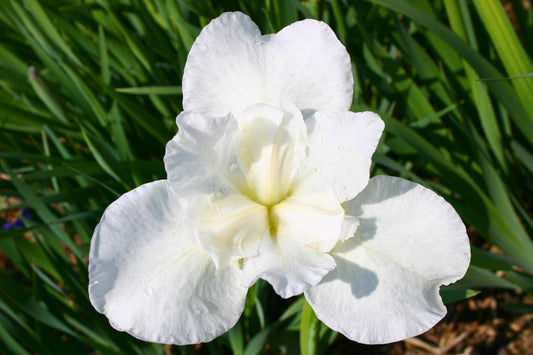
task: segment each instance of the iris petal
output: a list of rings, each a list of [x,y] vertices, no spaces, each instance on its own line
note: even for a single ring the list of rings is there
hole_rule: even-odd
[[[114,328],[125,331],[143,340],[164,343],[187,344],[209,341],[225,332],[236,323],[242,312],[247,289],[242,286],[241,272],[238,267],[217,268],[209,256],[190,241],[194,239],[187,235],[192,233],[169,192],[166,179],[143,185],[125,194],[108,207],[93,236],[89,260],[89,293],[91,302],[99,312],[105,313]]]
[[[240,131],[238,139],[238,149],[239,159],[248,187],[244,192],[259,203],[269,206],[276,204],[287,196],[293,187],[301,162],[307,155],[307,136],[306,127],[299,111],[292,109],[285,110],[264,104],[258,104],[246,108],[239,123]]]
[[[293,103],[307,115],[320,110],[344,111],[350,108],[353,94],[353,80],[349,55],[332,30],[324,23],[313,20],[304,20],[291,25],[274,35],[261,36],[260,31],[247,15],[236,12],[223,14],[204,27],[191,48],[184,71],[182,86],[183,90],[183,106],[186,111],[194,111],[209,117],[220,117],[232,112],[238,117],[247,106],[263,102],[284,100]]]
[[[335,268],[335,261],[330,255],[318,251],[312,248],[300,245],[294,238],[279,236],[276,238],[264,238],[260,247],[258,256],[245,260],[244,270],[249,280],[248,284],[251,285],[259,278],[263,279],[269,282],[280,296],[287,298],[300,294],[306,289],[319,283],[326,274]]]
[[[231,195],[214,200],[199,218],[196,230],[199,242],[210,255],[218,266],[223,266],[239,259],[256,255],[261,239],[270,237],[270,227],[267,207],[256,203],[241,195]]]
[[[343,205],[348,213],[358,218],[360,223],[355,235],[344,243],[340,242],[332,251],[338,267],[326,276],[320,284],[306,291],[306,297],[319,319],[331,328],[340,332],[355,341],[371,344],[393,342],[420,334],[435,325],[447,313],[439,294],[439,286],[456,281],[464,275],[470,260],[470,251],[465,227],[458,215],[446,201],[431,191],[417,184],[398,178],[379,176],[371,179],[367,187],[356,198]]]
[[[316,195],[294,196],[285,200],[273,208],[274,217],[277,223],[276,235],[294,239],[299,245],[312,247],[315,250],[323,252],[329,252],[338,241],[342,231],[344,220],[344,211],[338,201],[328,194]]]
[[[309,154],[301,169],[301,178],[302,182],[298,184],[298,190],[302,193],[334,193],[339,201],[343,202],[352,198],[365,187],[368,182],[371,162],[371,158],[378,143],[385,124],[376,113],[368,112],[355,113],[351,112],[319,112],[306,120],[309,137]]]

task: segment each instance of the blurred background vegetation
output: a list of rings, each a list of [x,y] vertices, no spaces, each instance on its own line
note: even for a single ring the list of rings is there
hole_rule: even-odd
[[[374,110],[386,120],[385,134],[374,157],[373,173],[401,176],[429,187],[450,201],[466,223],[472,244],[472,264],[465,279],[440,291],[447,303],[500,289],[511,289],[512,302],[501,302],[499,306],[509,312],[533,313],[533,306],[520,301],[533,292],[533,200],[533,64],[533,10],[528,0],[261,0],[1,0],[0,5],[0,202],[3,227],[0,236],[0,354],[78,354],[98,352],[105,354],[184,353],[324,353],[346,340],[321,324],[299,298],[281,300],[266,283],[258,282],[249,292],[245,312],[236,327],[211,343],[201,346],[171,347],[145,343],[112,329],[104,316],[97,313],[89,303],[87,292],[87,259],[91,235],[104,209],[118,196],[145,182],[166,178],[162,159],[165,144],[176,132],[175,117],[181,110],[181,79],[188,51],[201,28],[222,12],[240,10],[249,15],[265,33],[272,33],[301,18],[315,18],[329,23],[352,57],[355,86],[353,111]]]

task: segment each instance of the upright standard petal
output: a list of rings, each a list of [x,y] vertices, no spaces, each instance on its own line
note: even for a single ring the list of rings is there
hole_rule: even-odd
[[[354,236],[345,242],[340,242],[332,251],[338,267],[326,276],[320,284],[306,291],[306,297],[319,319],[331,328],[340,332],[352,340],[369,344],[389,343],[417,335],[431,328],[447,313],[439,294],[439,287],[456,281],[466,273],[470,259],[470,250],[465,227],[456,212],[445,200],[429,190],[417,184],[398,178],[380,176],[371,179],[367,187],[355,198],[344,205],[348,214],[357,217],[360,224]]]
[[[244,178],[239,166],[236,154],[235,139],[238,128],[236,123],[231,114],[223,117],[207,118],[197,113],[191,112],[182,112],[177,118],[179,129],[178,133],[167,143],[164,161],[170,187],[184,198],[206,194],[226,194],[237,190],[237,185],[241,184]]]
[[[210,257],[193,244],[185,234],[190,233],[180,215],[180,211],[170,198],[166,179],[143,185],[125,194],[108,207],[93,236],[89,260],[89,295],[93,306],[108,317],[112,326],[147,341],[164,343],[187,344],[209,341],[225,332],[237,322],[243,309],[247,289],[243,287],[239,269],[235,266],[217,270]]]
[[[223,14],[209,23],[201,32],[195,41],[189,53],[184,71],[182,83],[183,95],[183,107],[185,111],[192,111],[200,113],[208,117],[217,117],[224,116],[231,112],[238,113],[248,105],[266,101],[266,81],[265,58],[260,31],[249,17],[239,12],[232,12]]]
[[[321,110],[344,111],[350,108],[353,94],[353,81],[350,58],[344,47],[325,23],[313,20],[304,20],[291,25],[274,35],[261,36],[260,31],[247,15],[237,12],[223,14],[205,27],[197,38],[190,51],[185,68],[182,82],[183,94],[183,106],[185,110],[198,112],[208,117],[221,117],[232,111],[238,117],[244,108],[252,104],[271,101],[287,101],[293,103],[308,116],[313,112]]]
[[[268,206],[275,204],[286,198],[292,189],[302,160],[307,156],[307,137],[306,126],[300,112],[294,107],[284,110],[265,104],[256,104],[246,108],[239,122],[240,133],[237,140],[239,161],[248,186],[244,193],[252,197],[255,201]]]
[[[385,124],[378,115],[372,112],[362,112],[358,113],[348,112],[341,113],[337,112],[319,112],[306,120],[309,138],[309,151],[307,159],[302,164],[300,182],[297,186],[297,190],[320,194],[333,192],[341,203],[351,199],[367,185],[372,156],[381,136]]]
[[[350,108],[353,97],[353,80],[350,57],[345,48],[328,25],[323,22],[309,19],[294,23],[284,28],[266,43],[267,59],[268,96],[274,99],[284,99],[294,104],[302,111],[306,117],[317,111],[346,111]]]

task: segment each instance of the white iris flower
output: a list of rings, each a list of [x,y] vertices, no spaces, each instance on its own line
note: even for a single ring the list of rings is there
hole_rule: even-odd
[[[225,13],[204,28],[190,51],[183,79],[184,111],[177,119],[179,133],[168,143],[164,160],[168,179],[145,184],[123,195],[108,207],[93,236],[90,254],[89,291],[93,306],[108,317],[112,325],[146,341],[185,344],[209,341],[231,328],[241,316],[248,288],[259,278],[267,280],[281,297],[289,297],[303,293],[321,321],[350,338],[361,343],[386,343],[413,336],[429,329],[447,313],[439,295],[439,286],[462,278],[471,258],[465,226],[450,204],[425,187],[399,178],[380,176],[369,179],[370,160],[385,125],[376,113],[349,113],[353,85],[350,58],[327,24],[311,20],[296,22],[274,35],[262,36],[254,23],[242,13]]]

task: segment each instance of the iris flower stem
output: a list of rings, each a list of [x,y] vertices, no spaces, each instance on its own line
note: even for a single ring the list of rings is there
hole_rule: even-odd
[[[320,337],[319,336],[319,321],[309,303],[305,300],[302,310],[300,330],[300,351],[302,355],[313,355],[317,354],[318,350]]]

